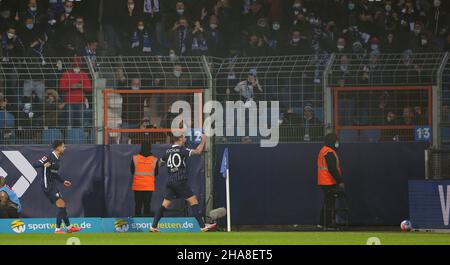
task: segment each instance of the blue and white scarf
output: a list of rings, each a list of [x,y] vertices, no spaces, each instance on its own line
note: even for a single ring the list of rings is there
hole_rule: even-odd
[[[192,51],[201,51],[203,52],[208,51],[208,47],[206,39],[202,37],[194,37],[192,41],[192,45],[191,47]]]
[[[158,13],[159,11],[159,0],[145,0],[144,3],[144,13],[149,14],[153,10],[154,13]]]
[[[148,32],[144,32],[143,35],[143,47],[142,51],[145,52],[150,52],[152,51],[151,44],[150,36]],[[140,40],[138,31],[136,31],[133,33],[132,44],[132,48],[136,48],[140,46]]]

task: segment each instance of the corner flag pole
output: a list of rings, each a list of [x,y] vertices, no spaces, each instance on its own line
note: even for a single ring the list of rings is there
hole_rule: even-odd
[[[229,163],[229,159],[228,148],[225,148],[224,152],[223,153],[222,161],[220,169],[221,176],[225,178],[226,182],[226,200],[227,220],[227,232],[231,232],[231,211],[230,206],[231,208],[230,195],[230,182]]]
[[[229,168],[227,168],[226,173],[226,200],[227,218],[227,232],[231,232],[231,211],[230,206],[231,208],[230,197],[230,180]]]

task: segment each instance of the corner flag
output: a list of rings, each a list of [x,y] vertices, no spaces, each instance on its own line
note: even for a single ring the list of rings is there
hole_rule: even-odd
[[[220,167],[220,172],[224,178],[227,178],[227,170],[229,170],[228,150],[228,149],[229,148],[225,148],[222,159],[221,168]]]
[[[226,179],[226,199],[227,219],[227,231],[230,232],[231,230],[231,212],[230,205],[231,207],[230,196],[230,180],[229,167],[228,148],[225,148],[222,159],[221,167],[220,168],[220,172],[225,179]]]

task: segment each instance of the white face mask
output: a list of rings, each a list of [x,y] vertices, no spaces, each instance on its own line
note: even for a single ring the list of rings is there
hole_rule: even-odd
[[[219,26],[216,24],[212,24],[214,23],[210,24],[210,28],[213,29],[215,29]]]
[[[72,12],[72,8],[70,7],[65,7],[65,11],[68,15],[69,14]]]
[[[13,39],[15,36],[15,34],[11,33],[8,32],[7,35],[8,39]]]
[[[180,15],[183,15],[184,13],[184,9],[177,9],[177,13]]]
[[[340,50],[342,50],[346,47],[343,45],[337,45],[337,48]]]
[[[335,144],[335,148],[338,149],[339,147],[339,142],[336,142]]]
[[[372,44],[371,47],[372,50],[374,50],[378,49],[378,45],[376,44]]]
[[[138,30],[143,31],[144,30],[144,26],[138,26]]]
[[[422,45],[425,45],[429,42],[425,39],[422,39],[421,42]]]
[[[169,55],[170,61],[174,62],[175,60],[176,62],[177,57],[175,53],[170,53]]]
[[[179,71],[174,71],[174,76],[178,78],[181,76],[181,72]]]
[[[139,86],[133,85],[131,87],[132,90],[138,90],[141,88]]]
[[[37,7],[33,6],[34,7],[30,7],[30,11],[34,12],[37,11]]]
[[[130,4],[129,6],[128,4],[129,9],[134,9],[135,5],[134,4]]]
[[[81,70],[79,67],[75,67],[73,70],[74,72],[78,74],[79,72],[80,74]]]
[[[295,44],[296,43],[300,41],[300,38],[292,38],[292,40]]]
[[[273,30],[278,31],[280,28],[280,24],[273,24],[272,26]]]

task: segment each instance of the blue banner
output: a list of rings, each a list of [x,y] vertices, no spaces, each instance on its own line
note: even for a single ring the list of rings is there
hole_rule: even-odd
[[[409,181],[409,199],[410,219],[414,229],[450,229],[450,180],[435,181],[429,180],[418,180],[416,181]]]
[[[110,233],[119,232],[117,233],[132,232],[148,232],[150,229],[154,218],[104,218],[103,221],[103,226],[104,232]],[[163,232],[199,232],[200,228],[198,222],[193,218],[162,218],[158,224],[158,228]]]
[[[81,233],[115,233],[138,232],[149,232],[153,219],[154,218],[72,218],[71,223],[73,226],[82,228]],[[0,234],[4,233],[9,234],[36,233],[54,233],[56,225],[54,218],[19,218],[17,219],[0,219]],[[157,227],[163,232],[199,232],[200,228],[198,222],[193,218],[162,218]],[[62,226],[64,229],[64,224]]]
[[[63,197],[67,204],[68,213],[70,217],[101,217],[134,216],[134,195],[131,189],[132,177],[130,170],[132,155],[139,153],[139,146],[133,145],[117,145],[113,146],[91,145],[68,145],[61,161],[60,175],[73,183],[70,188],[58,185]],[[34,146],[0,146],[0,176],[6,176],[7,185],[13,188],[20,198],[22,206],[21,218],[43,218],[56,216],[57,211],[44,194],[41,186],[42,178],[42,169],[33,169],[32,164],[51,152],[50,147]],[[189,185],[198,197],[203,209],[205,194],[205,184],[204,161],[202,155],[187,159]],[[152,211],[155,212],[161,205],[165,192],[165,187],[168,171],[161,167],[160,173],[156,178],[155,183],[156,189],[152,197]],[[186,202],[180,199],[173,202],[167,212],[167,217],[183,217],[189,214]],[[152,149],[154,156],[161,157],[169,145],[153,145]]]
[[[55,218],[19,218],[17,219],[0,219],[0,233],[14,234],[31,233],[54,233],[56,225],[55,222]],[[73,226],[82,228],[81,233],[99,233],[103,232],[103,226],[101,218],[72,218],[71,223]]]

